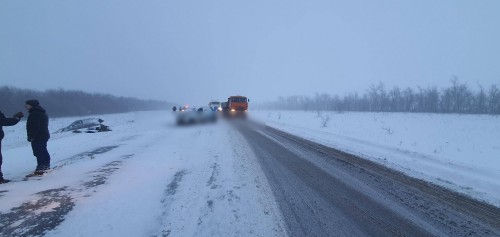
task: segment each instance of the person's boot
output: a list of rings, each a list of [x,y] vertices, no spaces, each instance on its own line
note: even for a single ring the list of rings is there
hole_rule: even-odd
[[[0,179],[0,184],[6,183],[10,182],[10,180],[4,179],[2,176]]]
[[[29,174],[25,176],[27,178],[37,176],[41,176],[45,173],[44,172],[43,170],[38,170],[38,169],[36,170],[32,173]]]

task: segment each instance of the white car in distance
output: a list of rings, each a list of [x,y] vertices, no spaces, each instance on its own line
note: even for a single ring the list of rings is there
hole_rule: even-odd
[[[202,106],[196,107],[190,107],[184,111],[181,111],[177,112],[177,116],[176,119],[177,125],[188,125],[200,123],[215,122],[217,121],[217,114],[216,110],[212,107],[206,106]]]

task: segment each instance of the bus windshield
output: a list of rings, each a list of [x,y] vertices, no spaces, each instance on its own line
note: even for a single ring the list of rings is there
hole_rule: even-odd
[[[247,102],[247,98],[241,97],[237,97],[235,98],[230,98],[230,101],[233,102],[243,102],[241,103]]]

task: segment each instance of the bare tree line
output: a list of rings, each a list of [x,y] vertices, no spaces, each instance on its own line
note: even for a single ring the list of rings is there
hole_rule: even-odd
[[[412,89],[412,88],[401,89],[397,87],[387,90],[383,83],[370,86],[364,94],[352,93],[342,97],[316,93],[314,97],[304,96],[297,96],[279,97],[277,101],[260,104],[258,107],[264,109],[307,110],[318,111],[322,110],[329,111],[354,111],[377,112],[410,112],[433,113],[450,113],[473,114],[500,114],[500,90],[496,85],[492,85],[489,89],[485,89],[482,85],[478,85],[478,91],[471,90],[467,83],[461,83],[455,76],[451,81],[451,85],[447,88],[440,90],[434,87]]]
[[[49,113],[51,117],[77,116],[88,115],[101,114],[118,113],[134,111],[167,109],[171,107],[170,103],[160,101],[148,100],[141,100],[136,98],[126,97],[119,97],[108,94],[92,93],[87,93],[82,91],[57,89],[53,90],[41,91],[28,90],[5,86],[0,87],[0,110],[8,116],[18,111],[22,111],[25,101],[29,99],[35,99],[39,100],[41,104]]]

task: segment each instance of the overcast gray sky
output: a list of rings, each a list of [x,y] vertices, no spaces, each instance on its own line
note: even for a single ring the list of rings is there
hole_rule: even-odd
[[[246,95],[254,101],[273,100],[279,95],[311,95],[317,92],[343,95],[348,92],[364,90],[382,80],[387,86],[448,86],[451,76],[455,75],[472,86],[500,84],[500,1],[419,0],[409,1],[364,1],[348,0],[344,1],[254,0],[250,1],[168,0],[133,1],[123,0],[63,0],[37,1],[1,0],[0,6],[0,85],[43,90],[51,88],[75,89],[148,99],[158,99],[184,103],[199,104],[211,99],[225,99],[230,95]]]

